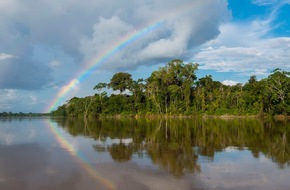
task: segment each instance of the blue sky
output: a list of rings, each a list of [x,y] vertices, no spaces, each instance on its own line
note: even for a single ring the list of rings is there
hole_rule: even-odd
[[[251,75],[256,75],[258,79],[267,77],[275,67],[290,71],[290,0],[284,0],[173,0],[125,0],[85,0],[81,1],[51,0],[36,1],[32,0],[23,1],[19,0],[0,0],[0,111],[25,112],[43,112],[53,103],[60,91],[66,88],[72,80],[77,81],[62,98],[62,103],[75,96],[83,97],[95,94],[92,87],[99,82],[108,82],[114,73],[121,71],[131,73],[134,79],[149,77],[152,71],[176,58],[189,62],[199,63],[198,77],[203,77],[210,74],[214,79],[229,85],[239,83],[245,83]],[[119,42],[139,32],[143,29],[157,23],[157,27],[130,41],[118,51],[111,54],[106,60],[101,63],[97,60],[114,48],[118,47]],[[84,79],[80,77],[90,65],[94,65],[91,74]]]

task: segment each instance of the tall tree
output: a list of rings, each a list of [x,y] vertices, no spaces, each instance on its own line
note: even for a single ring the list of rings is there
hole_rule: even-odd
[[[135,112],[137,112],[141,110],[141,106],[144,100],[143,101],[145,94],[144,95],[145,88],[145,84],[143,83],[144,81],[143,79],[139,79],[136,81],[132,81],[132,83],[130,87],[130,91],[132,92],[134,108]]]
[[[114,90],[119,90],[121,95],[126,89],[130,89],[131,83],[132,85],[132,75],[128,73],[120,72],[115,74],[114,74],[110,81],[110,84],[109,82],[108,87],[113,89]]]
[[[166,113],[170,112],[171,113],[176,113],[176,112],[180,113],[189,110],[191,93],[194,82],[196,78],[195,72],[197,69],[198,65],[190,63],[186,64],[181,60],[176,59],[168,63],[165,67],[161,67],[158,71],[154,71],[151,75],[147,80],[147,86],[146,90],[149,97],[155,105],[158,108],[159,112]]]
[[[108,86],[107,83],[99,83],[96,85],[95,86],[93,89],[95,90],[102,91],[102,89],[107,87]]]
[[[97,98],[96,105],[95,105],[97,109],[98,114],[99,113],[102,113],[103,111],[104,100],[107,96],[107,92],[103,91],[102,93],[103,88],[105,88],[109,85],[106,83],[98,83],[94,88],[94,90],[98,90],[99,92],[96,96]]]
[[[268,91],[269,98],[271,105],[270,110],[272,107],[272,113],[279,114],[285,114],[290,113],[290,104],[289,106],[290,100],[290,80],[289,75],[290,77],[290,72],[287,72],[280,69],[275,69],[272,73],[266,80],[266,87]]]
[[[263,114],[263,99],[265,95],[264,94],[263,86],[264,86],[261,82],[257,81],[256,76],[251,76],[248,81],[243,87],[244,95],[243,97],[245,102],[245,111],[250,114]]]

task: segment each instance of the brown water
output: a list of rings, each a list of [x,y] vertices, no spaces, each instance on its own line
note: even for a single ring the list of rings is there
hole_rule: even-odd
[[[285,190],[290,188],[290,122],[280,121],[263,121],[252,119],[181,119],[155,120],[115,119],[99,120],[77,119],[50,119],[46,118],[24,119],[0,119],[0,190],[79,190],[104,189],[115,190],[140,189],[173,190],[180,189],[205,190],[212,189],[227,190],[231,189],[238,190]]]

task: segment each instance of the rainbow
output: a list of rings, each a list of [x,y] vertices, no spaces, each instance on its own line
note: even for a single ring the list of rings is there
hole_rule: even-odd
[[[57,95],[53,100],[49,107],[45,110],[46,113],[51,111],[57,107],[64,99],[64,97],[68,92],[72,90],[82,81],[88,76],[89,76],[96,66],[104,62],[117,52],[129,45],[131,43],[137,40],[143,36],[151,31],[152,31],[161,25],[161,22],[157,22],[155,23],[150,25],[143,28],[143,29],[129,33],[118,41],[111,45],[108,51],[100,52],[99,56],[95,57],[88,61],[88,63],[86,67],[79,73],[65,86],[59,91]]]
[[[79,165],[83,167],[85,171],[87,171],[90,175],[91,176],[98,181],[105,187],[110,190],[115,190],[116,188],[113,182],[101,176],[101,174],[97,172],[89,162],[87,158],[80,152],[71,145],[65,138],[63,134],[62,133],[63,131],[59,129],[56,125],[49,120],[46,120],[45,122],[53,134],[56,138],[57,141],[62,148],[68,152],[69,152],[70,155],[75,158]]]
[[[151,24],[146,25],[145,27],[141,27],[139,30],[135,30],[131,32],[124,36],[114,43],[108,46],[107,50],[99,53],[95,56],[88,60],[84,69],[79,72],[67,85],[62,88],[44,111],[46,113],[50,112],[55,109],[64,101],[64,96],[69,92],[75,88],[75,87],[95,70],[97,65],[99,65],[103,63],[116,53],[130,44],[135,41],[136,41],[157,28],[161,26],[164,21],[168,18],[184,13],[184,14],[192,10],[193,6],[194,8],[199,9],[198,5],[193,2],[195,1],[189,1],[189,3],[181,5],[180,7],[175,7],[175,9],[162,14],[162,15],[155,20],[150,22]]]
[[[86,62],[85,68],[75,75],[71,81],[67,85],[60,89],[57,94],[48,106],[44,111],[46,113],[50,112],[55,109],[64,101],[65,95],[76,88],[77,88],[78,84],[91,74],[95,70],[97,66],[105,62],[112,56],[119,51],[135,41],[136,41],[161,26],[163,22],[167,18],[191,11],[193,7],[200,9],[194,1],[189,1],[189,3],[174,8],[174,10],[168,11],[155,20],[151,22],[146,27],[142,27],[138,30],[133,31],[124,36],[114,43],[110,45],[108,49],[104,51],[99,53]],[[61,132],[51,121],[47,121],[47,124],[60,145],[69,152],[71,156],[75,157],[80,165],[95,179],[101,182],[105,186],[109,189],[114,190],[116,189],[114,183],[107,179],[101,176],[90,164],[86,158],[69,143]]]
[[[96,57],[88,61],[88,63],[84,70],[83,70],[78,74],[65,86],[59,91],[57,95],[53,100],[49,107],[45,111],[46,113],[51,111],[57,107],[63,100],[64,102],[64,97],[67,93],[76,88],[78,84],[86,78],[95,68],[98,65],[105,62],[110,57],[120,50],[143,36],[153,30],[160,26],[161,22],[157,22],[140,30],[128,34],[121,39],[115,43],[111,45],[108,51],[103,52]],[[101,176],[101,174],[96,171],[91,165],[83,154],[75,149],[65,138],[61,132],[51,121],[47,121],[47,125],[55,137],[60,146],[66,150],[70,153],[72,157],[76,158],[77,162],[95,179],[102,183],[105,187],[111,190],[115,190],[116,188],[113,182]]]

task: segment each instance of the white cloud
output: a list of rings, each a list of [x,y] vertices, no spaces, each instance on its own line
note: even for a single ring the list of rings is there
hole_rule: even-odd
[[[228,86],[233,86],[237,84],[238,82],[237,81],[229,80],[225,80],[221,83]]]
[[[270,5],[275,1],[277,2],[277,0],[256,0],[252,0],[252,3],[260,6],[265,6]]]
[[[0,53],[0,61],[3,60],[11,59],[16,58],[18,58],[16,56],[9,54],[4,53]]]
[[[164,2],[148,1],[147,4],[138,4],[136,8],[138,11],[129,12],[131,17],[136,19],[128,19],[128,15],[114,16],[108,18],[100,17],[98,22],[93,26],[93,35],[82,38],[80,50],[86,59],[96,59],[97,55],[101,57],[115,47],[128,39],[129,42],[118,51],[106,62],[105,68],[115,69],[122,68],[135,68],[141,65],[157,64],[162,60],[168,60],[172,58],[186,58],[191,50],[200,44],[217,36],[219,32],[218,27],[221,22],[226,19],[227,7],[226,1],[214,1],[210,0],[204,1],[199,0],[195,1],[181,0],[183,1],[168,1]],[[140,36],[137,41],[129,38],[140,32],[140,22],[144,27],[144,20],[148,27],[155,23],[160,23],[157,27]],[[204,14],[205,11],[209,14]]]
[[[232,47],[222,46],[209,50],[204,50],[199,53],[194,57],[196,61],[201,64],[201,69],[212,69],[216,70],[220,72],[227,72],[231,71],[236,72],[245,72],[247,73],[257,71],[261,74],[266,74],[265,71],[270,70],[277,68],[289,69],[290,65],[289,61],[290,57],[289,53],[290,51],[289,42],[290,44],[290,38],[275,38],[271,39],[266,39],[253,42],[252,47]]]
[[[221,25],[220,28],[221,33],[217,38],[206,43],[201,47],[201,51],[196,54],[193,59],[201,64],[200,69],[212,69],[221,72],[236,72],[246,76],[255,75],[266,76],[272,69],[279,68],[289,70],[290,66],[290,37],[267,37],[273,28],[272,23],[274,17],[272,14],[264,20],[257,19],[252,21],[249,23],[229,23]]]
[[[101,17],[99,18],[99,22],[94,25],[93,28],[93,33],[92,38],[90,38],[84,37],[81,41],[80,51],[83,53],[86,60],[90,59],[98,54],[101,56],[107,51],[111,48],[111,44],[113,44],[119,39],[126,35],[132,30],[134,30],[132,26],[129,24],[123,21],[118,17],[116,16],[111,17],[113,18],[108,19]]]
[[[289,3],[290,5],[290,1],[288,0],[252,0],[252,3],[260,6],[267,6],[281,4],[285,4]]]
[[[31,1],[13,0],[1,0],[0,7],[0,23],[1,27],[0,36],[0,52],[8,52],[20,58],[8,67],[6,63],[0,65],[0,72],[11,73],[16,76],[22,76],[22,82],[16,81],[11,77],[5,75],[6,80],[1,80],[0,88],[30,89],[40,89],[53,82],[52,69],[56,69],[58,62],[52,61],[57,59],[51,55],[38,55],[42,60],[34,60],[35,49],[40,46],[47,47],[47,51],[59,50],[69,59],[73,60],[76,65],[87,64],[87,60],[93,60],[98,55],[102,56],[122,42],[130,34],[138,33],[141,29],[154,23],[161,22],[161,26],[135,40],[128,42],[126,46],[108,59],[104,67],[112,69],[125,68],[134,69],[141,65],[158,64],[162,61],[177,57],[186,58],[191,50],[197,46],[217,36],[219,32],[218,28],[221,22],[227,18],[228,13],[226,0],[194,0],[182,0],[178,1],[172,0],[142,0],[138,1],[132,0],[125,1],[101,0],[94,1],[86,0],[73,2],[66,0],[62,1],[54,0]],[[66,67],[74,68],[65,63]],[[78,69],[84,67],[79,65]],[[64,69],[62,66],[57,69]]]

